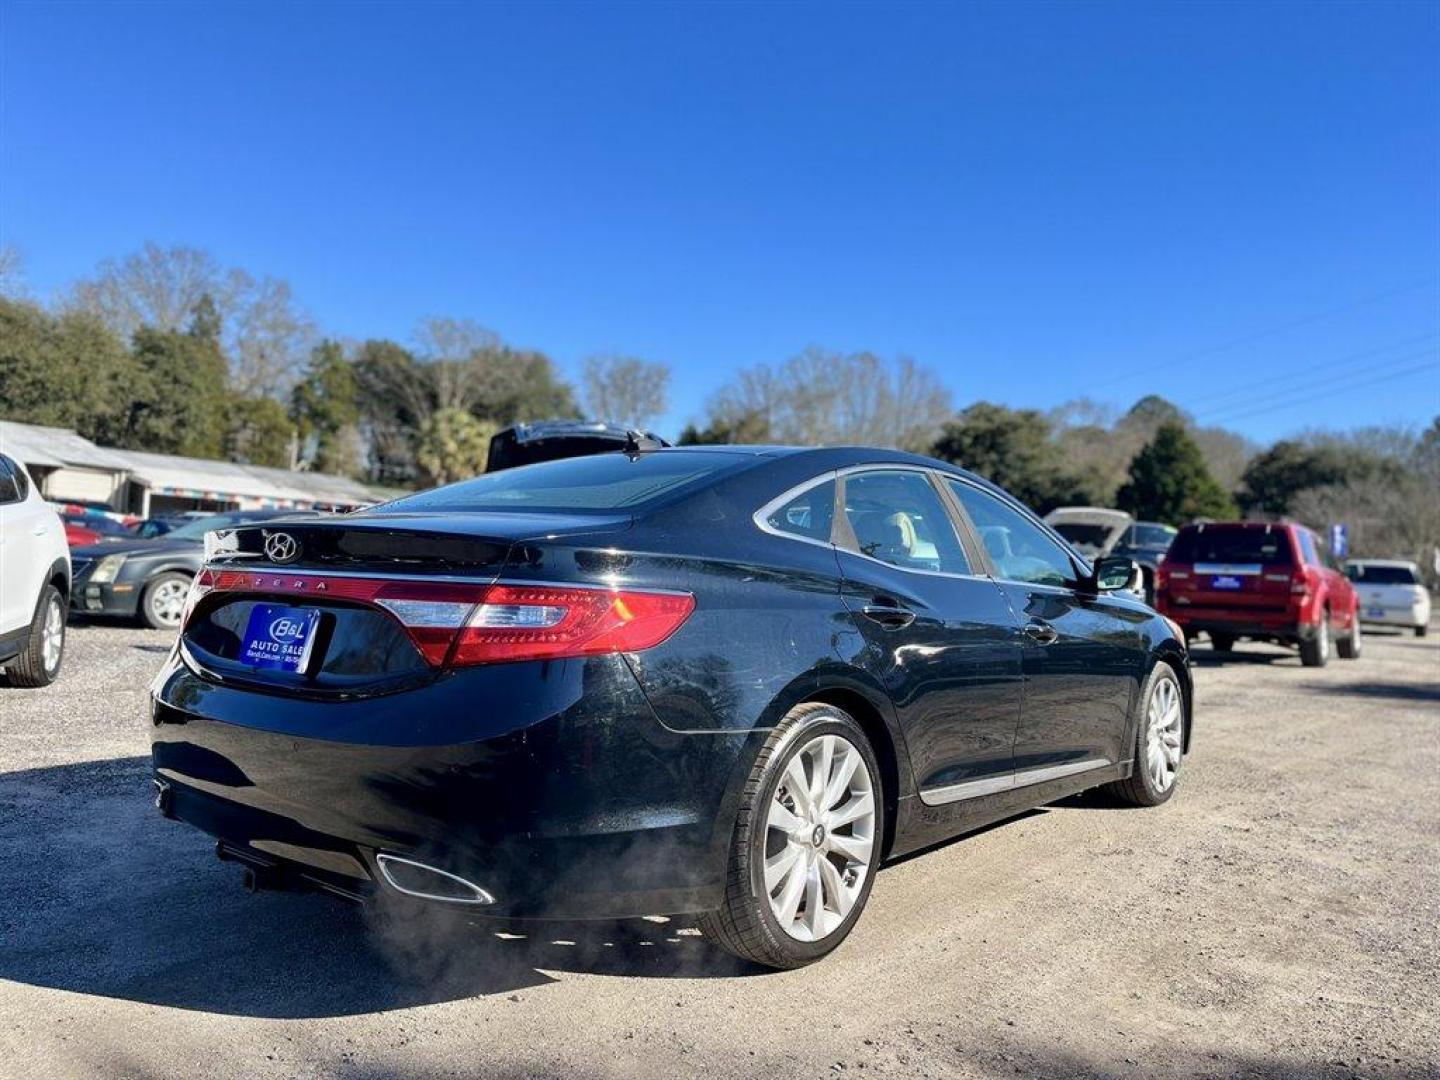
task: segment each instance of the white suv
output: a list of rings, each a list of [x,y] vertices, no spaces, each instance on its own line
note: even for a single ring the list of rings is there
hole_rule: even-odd
[[[51,684],[59,673],[63,654],[67,605],[71,576],[69,552],[61,520],[36,489],[21,464],[0,453],[0,659],[11,686],[36,687]]]

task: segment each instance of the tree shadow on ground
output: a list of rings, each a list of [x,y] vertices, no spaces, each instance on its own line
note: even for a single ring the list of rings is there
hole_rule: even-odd
[[[1440,682],[1424,683],[1409,683],[1370,681],[1368,682],[1335,684],[1325,683],[1307,684],[1303,689],[1310,692],[1336,696],[1353,696],[1363,698],[1380,699],[1421,704],[1440,703]]]

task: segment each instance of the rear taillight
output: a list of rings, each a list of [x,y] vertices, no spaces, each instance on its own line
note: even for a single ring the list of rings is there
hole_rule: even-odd
[[[472,613],[459,634],[452,660],[457,665],[567,657],[638,651],[657,646],[677,630],[695,607],[692,595],[537,586],[497,585],[489,587],[481,604]]]
[[[1291,595],[1304,596],[1311,592],[1314,586],[1310,572],[1304,569],[1296,569],[1291,578]]]
[[[278,595],[298,604],[308,599],[358,602],[380,608],[398,620],[427,663],[435,667],[574,657],[645,650],[661,643],[682,625],[695,606],[692,595],[564,586],[508,584],[486,585],[399,580],[206,570],[196,580],[209,576],[202,586],[194,584],[187,611],[210,590]]]

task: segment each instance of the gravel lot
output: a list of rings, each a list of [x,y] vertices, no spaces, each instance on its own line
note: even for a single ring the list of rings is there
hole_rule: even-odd
[[[675,922],[553,927],[520,938],[438,921],[402,940],[341,903],[317,896],[247,895],[201,834],[158,817],[149,803],[144,690],[166,647],[165,635],[135,628],[74,626],[63,679],[44,692],[0,689],[0,1076],[155,1076],[777,1076],[1438,1076],[1440,1065],[1440,637],[1369,636],[1365,658],[1310,671],[1282,650],[1250,645],[1223,662],[1201,645],[1195,654],[1200,720],[1178,797],[1157,811],[1123,810],[1083,797],[1038,811],[883,870],[857,932],[829,962],[781,975],[739,967]]]

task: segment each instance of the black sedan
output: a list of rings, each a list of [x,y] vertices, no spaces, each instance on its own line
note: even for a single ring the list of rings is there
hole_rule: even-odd
[[[829,953],[855,925],[882,862],[1030,808],[1101,784],[1122,801],[1153,807],[1173,796],[1192,727],[1192,691],[1184,643],[1174,626],[1132,597],[1112,593],[1134,570],[1127,559],[1088,564],[1025,508],[985,481],[933,460],[884,450],[707,447],[604,454],[521,467],[415,495],[339,519],[236,527],[213,541],[175,649],[154,685],[152,740],[157,806],[217,837],[220,856],[241,862],[253,887],[318,888],[355,899],[453,904],[504,917],[606,917],[693,913],[716,944],[764,965],[793,968]]]
[[[160,534],[75,547],[71,551],[73,582],[70,602],[71,610],[88,615],[138,617],[151,627],[165,629],[178,628],[189,583],[204,563],[204,536],[209,531],[273,519],[285,512],[272,510],[226,512],[195,519]]]

